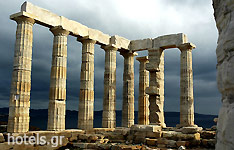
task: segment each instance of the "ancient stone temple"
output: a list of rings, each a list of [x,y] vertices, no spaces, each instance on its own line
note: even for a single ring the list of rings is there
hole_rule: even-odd
[[[140,62],[139,91],[139,124],[146,125],[157,125],[162,127],[166,127],[164,119],[164,50],[171,48],[178,48],[181,52],[181,65],[180,70],[181,74],[180,91],[180,122],[179,127],[195,127],[194,122],[193,78],[192,65],[192,51],[195,47],[193,44],[188,42],[186,35],[181,33],[161,36],[152,39],[134,40],[131,41],[125,38],[116,35],[110,36],[94,29],[89,28],[77,22],[55,14],[26,1],[22,6],[20,12],[10,16],[11,19],[17,21],[16,42],[14,60],[14,67],[12,79],[9,113],[8,132],[28,132],[30,118],[29,114],[30,104],[31,76],[32,49],[33,45],[33,26],[35,23],[49,28],[50,32],[54,35],[50,82],[50,94],[48,102],[48,124],[47,129],[54,131],[61,131],[65,130],[66,94],[67,58],[67,36],[73,36],[77,37],[77,41],[82,43],[82,60],[80,76],[80,94],[79,101],[78,128],[86,130],[93,128],[94,110],[94,45],[98,43],[105,52],[105,62],[103,108],[103,113],[102,124],[103,128],[116,128],[116,116],[115,112],[116,98],[116,67],[116,54],[122,55],[124,60],[122,114],[122,127],[131,127],[134,123],[134,60],[138,51],[148,50],[148,56],[136,58]]]
[[[16,34],[16,38],[10,100],[7,133],[0,133],[0,149],[57,149],[63,146],[68,146],[77,149],[146,149],[146,146],[165,149],[192,148],[198,149],[209,148],[214,148],[216,131],[212,129],[204,130],[200,127],[194,124],[193,70],[192,69],[192,51],[196,46],[189,42],[186,35],[182,33],[159,36],[154,38],[150,38],[134,40],[129,40],[123,37],[116,35],[111,36],[102,32],[88,27],[77,22],[56,14],[27,2],[22,4],[20,12],[9,17],[17,23]],[[219,89],[223,96],[223,105],[219,115],[220,117],[218,123],[217,149],[228,150],[233,148],[233,94],[232,40],[233,40],[231,23],[232,19],[231,15],[233,3],[227,0],[222,3],[218,0],[214,0],[215,15],[221,38],[226,36],[225,40],[219,39],[217,50],[218,70],[218,83]],[[46,131],[29,131],[30,113],[29,115],[30,106],[31,74],[33,43],[33,24],[38,24],[47,27],[49,32],[54,36],[53,42],[52,57],[50,81],[50,87],[48,103],[48,122]],[[77,42],[82,42],[82,51],[80,77],[80,91],[79,104],[78,125],[77,129],[66,129],[65,125],[66,109],[67,54],[70,50],[66,48],[68,36],[73,36],[77,38]],[[164,51],[172,48],[173,51],[177,49],[181,52],[180,59],[180,123],[175,127],[166,127],[164,116]],[[99,45],[105,52],[104,90],[103,101],[102,128],[93,128],[94,122],[94,68],[95,44]],[[120,89],[116,89],[116,55],[122,55],[124,60],[122,102],[122,127],[116,127],[116,91]],[[60,144],[54,147],[46,143],[24,144],[18,145],[10,144],[14,141],[8,139],[9,135],[14,138],[21,135],[32,136],[38,135],[37,139],[43,136],[47,137],[47,143],[54,136],[64,136]],[[139,97],[134,98],[134,66],[135,58],[139,63]],[[138,124],[134,124],[134,102],[138,99]],[[137,57],[138,51],[147,51],[149,55],[145,56]]]

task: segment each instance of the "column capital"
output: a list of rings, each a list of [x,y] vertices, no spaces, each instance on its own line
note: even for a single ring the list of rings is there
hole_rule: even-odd
[[[18,24],[24,22],[30,23],[31,24],[35,24],[35,20],[32,18],[31,18],[24,16],[17,16],[13,18],[11,18],[11,19],[16,21]]]
[[[187,50],[191,50],[196,48],[196,46],[192,43],[185,43],[178,46],[178,48],[182,51]]]
[[[50,31],[56,36],[62,35],[65,36],[69,35],[70,32],[62,28],[62,26],[58,26],[50,28]]]
[[[140,63],[143,62],[149,62],[148,57],[149,56],[144,56],[142,57],[136,57],[136,61],[137,59]]]
[[[105,50],[106,52],[106,50],[110,50],[117,51],[119,49],[111,45],[102,45],[101,48]]]
[[[96,44],[97,41],[92,39],[90,39],[86,37],[79,38],[78,36],[77,41],[78,41],[82,43],[82,44],[87,43],[91,43]]]
[[[138,55],[139,54],[135,52],[125,51],[121,51],[120,54],[121,55],[125,58],[126,57],[133,56],[133,57]]]

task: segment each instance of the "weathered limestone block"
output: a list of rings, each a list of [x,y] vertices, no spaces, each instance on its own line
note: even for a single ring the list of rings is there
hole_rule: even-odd
[[[154,139],[146,138],[146,144],[150,146],[156,146],[157,144],[157,139]]]
[[[80,76],[80,94],[79,105],[78,124],[78,128],[83,129],[92,129],[93,127],[94,104],[94,45],[96,42],[97,41],[87,39],[82,41],[82,60]]]
[[[183,140],[184,142],[184,140],[188,141],[195,140],[200,140],[200,133],[188,134],[184,134],[180,132],[172,131],[162,131],[162,137],[168,139],[173,140],[177,140],[175,141],[179,140]]]
[[[50,29],[54,36],[53,50],[52,57],[52,63],[50,81],[50,93],[49,97],[48,118],[48,124],[47,129],[49,130],[53,130],[58,131],[65,130],[65,123],[66,103],[66,86],[67,66],[67,37],[69,33],[66,29],[65,31],[60,25],[59,27],[55,27]]]
[[[22,16],[19,16],[15,18],[10,18],[17,22],[16,40],[15,44],[14,61],[13,72],[12,74],[11,89],[9,107],[9,112],[8,125],[7,132],[27,132],[29,129],[29,121],[30,117],[29,116],[30,102],[31,80],[31,69],[32,53],[33,33],[32,28],[33,30],[33,25],[35,21],[33,19]]]
[[[196,46],[190,43],[186,43],[181,45],[178,47],[181,51],[181,55],[180,70],[180,126],[184,127],[187,126],[193,126],[194,124],[194,107],[193,88],[193,80],[192,61],[192,49]]]
[[[148,57],[146,56],[144,57],[137,57],[136,60],[138,60],[140,62],[139,77],[139,90],[138,107],[138,124],[146,125],[149,124],[149,97],[146,93],[145,90],[149,85],[149,72],[144,68],[146,68],[146,64],[148,61]]]
[[[123,49],[128,50],[129,48],[130,40],[127,39],[123,37],[117,36],[119,35],[113,35],[115,36],[111,36],[110,41],[110,45],[112,45],[117,48],[119,49]]]
[[[105,128],[115,128],[116,126],[116,114],[115,110],[116,106],[116,54],[117,48],[115,48],[111,46],[106,46],[102,48],[105,50],[105,63],[104,82],[104,87],[103,104],[103,108],[102,127]]]
[[[225,150],[234,149],[234,116],[234,75],[233,77],[234,71],[234,55],[233,51],[234,47],[234,24],[233,26],[234,20],[234,4],[232,0],[213,0],[214,14],[217,26],[219,33],[218,43],[216,51],[217,59],[217,82],[218,88],[222,96],[222,106],[220,110],[218,119],[217,128],[217,140],[216,149],[218,150],[220,149]]]
[[[107,132],[111,132],[115,131],[115,128],[93,128],[95,134],[105,134]]]
[[[149,116],[150,124],[160,125],[164,127],[166,126],[164,122],[164,112],[163,108],[164,104],[164,54],[163,49],[149,49],[148,51],[149,59],[149,63],[146,64],[146,68],[150,73],[150,81],[149,86],[150,87],[146,88],[146,93],[149,94],[149,108],[150,114]]]
[[[60,27],[61,25],[63,29],[70,31],[70,34],[74,35],[78,35],[82,37],[85,37],[89,35],[89,29],[88,27],[77,22],[73,20],[70,20],[62,16],[60,16]]]
[[[122,52],[121,54],[124,58],[124,64],[123,83],[123,95],[122,114],[122,126],[125,127],[132,127],[130,126],[134,125],[134,56],[138,55],[136,54],[138,53]]]
[[[214,139],[202,139],[201,141],[201,145],[204,147],[209,148],[215,148],[216,140]]]
[[[125,136],[127,136],[130,132],[130,128],[121,127],[117,127],[116,129],[115,127],[114,133],[121,134]]]
[[[98,43],[108,45],[110,41],[110,37],[111,38],[109,35],[105,34],[98,30],[89,28],[88,31],[89,34],[88,37],[85,37],[96,41],[97,44],[100,44]]]
[[[132,40],[130,43],[130,50],[133,51],[138,51],[143,50],[152,49],[152,39],[148,38],[149,39],[137,40]]]
[[[216,134],[216,132],[214,131],[202,131],[201,134],[201,138],[204,139],[214,139]]]
[[[160,131],[153,132],[151,131],[147,131],[146,133],[146,137],[149,138],[160,138],[162,134],[162,132]]]
[[[32,3],[25,1],[27,2],[24,2],[21,6],[21,12],[23,12],[23,11],[33,15],[35,20],[42,23],[44,25],[48,27],[59,26],[60,24],[60,16],[57,15],[43,8],[41,8],[32,4]]]
[[[156,38],[152,40],[153,46],[153,48],[157,48],[155,49],[161,48],[165,49],[170,48],[175,48],[182,44],[186,43],[188,42],[187,37],[185,34],[181,33],[177,34],[173,34],[161,36]]]
[[[201,132],[203,128],[201,127],[184,127],[180,129],[182,133],[186,134],[190,134],[197,133]]]
[[[137,124],[130,127],[131,131],[138,132],[144,132],[146,135],[146,132],[156,132],[161,131],[162,127],[161,126],[153,125],[139,125]]]

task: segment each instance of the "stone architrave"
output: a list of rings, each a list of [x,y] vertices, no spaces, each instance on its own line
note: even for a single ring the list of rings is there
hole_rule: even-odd
[[[22,16],[18,16],[20,17],[13,18],[11,18],[17,22],[16,40],[15,45],[14,59],[14,63],[12,77],[11,88],[9,108],[9,114],[7,132],[12,132],[10,133],[19,132],[28,132],[29,130],[29,122],[30,118],[29,116],[30,102],[31,80],[31,68],[32,56],[33,34],[33,26],[35,22],[34,19],[29,18]]]
[[[146,63],[148,63],[148,56],[144,56],[146,57],[137,57],[136,60],[138,60],[140,62],[139,75],[139,90],[138,107],[138,124],[144,125],[148,125],[149,123],[149,95],[145,93],[145,88],[149,86],[149,71],[146,70]]]
[[[96,42],[95,40],[85,39],[80,41],[82,42],[82,60],[80,76],[80,90],[79,105],[78,124],[78,128],[81,129],[85,129],[85,130],[94,128],[93,127],[94,111],[94,46]]]
[[[58,131],[65,130],[65,123],[66,103],[66,86],[67,66],[67,37],[69,33],[69,31],[63,29],[62,27],[58,26],[59,27],[54,27],[50,29],[54,36],[53,47],[52,58],[52,62],[50,80],[50,92],[49,97],[48,118],[48,123],[47,130],[51,130]]]
[[[124,58],[124,64],[123,83],[123,94],[122,113],[122,126],[125,127],[132,127],[130,126],[134,125],[134,56],[135,56],[138,54],[134,52],[121,52],[121,54]]]
[[[150,87],[146,88],[146,92],[149,96],[149,109],[150,113],[149,118],[151,126],[152,125],[159,125],[163,127],[167,126],[166,125],[164,121],[164,54],[163,49],[159,48],[157,49],[148,49],[149,61],[150,62],[146,64],[146,71],[147,69],[150,73],[150,81],[149,86]]]
[[[116,105],[116,56],[117,48],[110,46],[104,46],[102,47],[105,51],[105,63],[104,82],[104,86],[103,105],[102,126],[104,128],[115,128],[116,126],[116,111],[115,113]]]
[[[178,47],[181,51],[181,57],[180,55],[181,60],[180,65],[180,125],[181,127],[194,126],[194,106],[193,87],[193,79],[192,60],[192,49],[196,48],[194,47],[196,46],[190,43],[186,43],[184,44],[183,44]]]

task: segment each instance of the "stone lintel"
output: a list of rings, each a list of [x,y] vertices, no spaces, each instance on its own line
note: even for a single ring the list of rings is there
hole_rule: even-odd
[[[146,94],[151,95],[161,96],[158,94],[160,93],[159,89],[160,90],[159,88],[154,86],[149,86],[151,87],[147,87],[145,90]]]
[[[176,48],[180,45],[188,42],[187,37],[186,35],[182,33],[177,33],[179,34],[173,34],[161,36],[158,37],[153,39],[152,42],[153,40],[152,44],[152,48],[158,48],[156,49],[160,48],[165,49],[172,48]]]
[[[88,27],[77,22],[73,20],[68,19],[62,16],[60,16],[60,23],[59,25],[63,27],[65,29],[71,32],[69,33],[74,36],[77,36],[84,37],[89,35],[88,29],[89,29]]]
[[[110,39],[111,37],[109,35],[105,34],[102,32],[98,30],[89,28],[88,31],[88,37],[93,40],[96,40],[97,42],[97,44],[104,45],[109,45]]]
[[[137,60],[140,62],[148,62],[148,56],[144,56],[142,57],[136,57],[136,61]]]
[[[129,48],[130,40],[127,39],[123,37],[116,35],[112,36],[111,36],[110,40],[110,44],[114,45],[116,48],[120,49],[129,50]]]
[[[135,51],[147,50],[152,48],[152,39],[150,38],[146,38],[148,39],[136,40],[132,40],[130,43],[130,47],[129,45],[130,49],[130,50]]]
[[[181,51],[184,50],[191,50],[196,48],[196,46],[192,43],[185,43],[178,46],[178,47]]]

